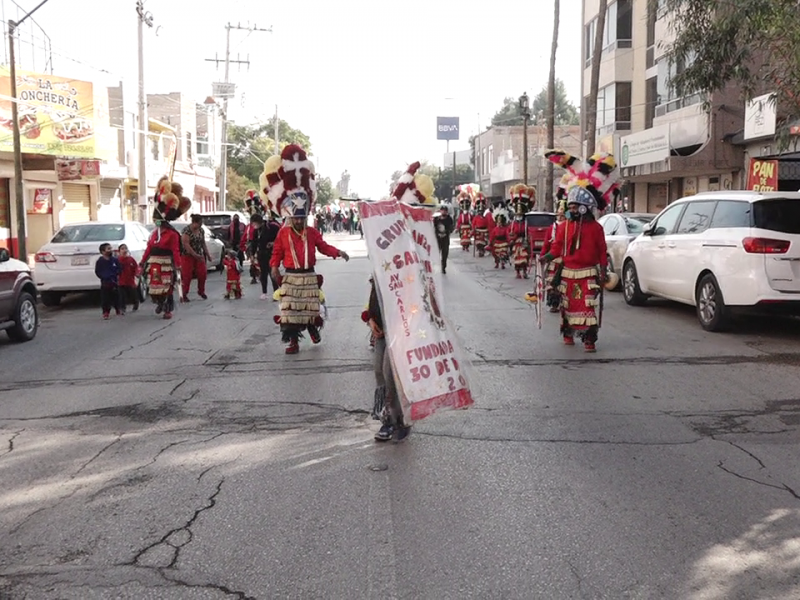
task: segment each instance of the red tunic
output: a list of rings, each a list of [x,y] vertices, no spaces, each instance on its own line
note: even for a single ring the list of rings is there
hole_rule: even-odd
[[[125,287],[136,287],[136,276],[138,268],[138,265],[136,261],[132,256],[129,255],[124,257],[120,257],[119,260],[122,267],[122,271],[119,277],[119,285]]]
[[[541,251],[541,255],[544,255],[548,253],[552,243],[555,233],[557,229],[558,223],[554,223],[551,228],[551,229],[543,243]]]
[[[322,254],[335,259],[339,256],[339,250],[324,241],[321,233],[313,227],[305,227],[306,243],[304,248],[302,233],[298,234],[289,226],[284,226],[280,231],[275,241],[272,256],[270,262],[270,267],[279,267],[282,263],[286,269],[313,269],[316,262],[316,250],[319,250]],[[291,250],[292,246],[299,264],[295,265]]]
[[[463,212],[458,216],[457,227],[460,230],[461,227],[472,227],[472,217],[467,213]]]
[[[526,236],[526,224],[524,220],[514,220],[511,225],[509,229],[509,234],[511,242],[515,242],[519,239],[524,240]]]
[[[550,246],[548,253],[554,258],[563,257],[563,263],[566,268],[573,269],[582,269],[599,265],[604,268],[607,266],[607,250],[604,231],[601,225],[594,220],[579,222],[567,220],[557,226],[555,238]],[[579,235],[579,240],[576,245],[576,239]]]
[[[159,229],[157,228],[151,235],[148,241],[146,249],[141,260],[141,264],[144,265],[150,256],[152,251],[157,248],[163,251],[171,252],[176,269],[180,263],[180,236],[177,231],[171,228],[164,228],[160,233],[160,240],[159,237]]]

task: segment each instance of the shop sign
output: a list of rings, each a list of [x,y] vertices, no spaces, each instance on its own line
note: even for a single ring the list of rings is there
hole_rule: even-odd
[[[52,214],[52,196],[53,190],[50,188],[39,188],[34,190],[31,207],[27,211],[28,214],[42,215],[47,214]]]
[[[100,179],[101,175],[101,165],[100,161],[92,160],[82,160],[56,159],[56,170],[59,181],[94,180]]]
[[[747,189],[752,191],[767,192],[777,191],[778,187],[778,160],[766,160],[750,159],[750,162],[748,174]]]
[[[18,120],[21,134],[22,152],[26,153],[84,158],[102,158],[96,134],[96,128],[108,125],[108,117],[104,102],[95,100],[93,83],[47,74],[41,74],[17,70]],[[0,150],[9,151],[13,148],[13,124],[11,108],[10,74],[7,66],[2,66],[0,72]]]
[[[456,336],[452,324],[445,318],[441,289],[441,278],[432,266],[440,260],[430,209],[411,206],[392,200],[374,203],[360,202],[359,208],[376,286],[381,302],[387,346],[398,385],[401,403],[412,421],[422,419],[439,410],[463,408],[473,403],[467,375],[467,358]]]
[[[776,122],[777,118],[776,109],[776,100],[774,94],[766,94],[755,98],[748,102],[745,109],[744,139],[747,140],[765,137],[775,135],[776,131]]]
[[[670,125],[664,125],[626,136],[621,138],[620,164],[624,168],[647,164],[665,160],[670,157]]]

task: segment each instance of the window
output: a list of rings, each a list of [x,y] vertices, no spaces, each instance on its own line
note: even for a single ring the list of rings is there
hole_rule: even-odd
[[[594,47],[597,24],[597,18],[594,18],[589,24],[585,25],[585,60],[589,63],[594,53]]]
[[[646,47],[649,48],[655,46],[655,27],[657,19],[657,0],[648,0],[647,11],[647,30]]]
[[[751,206],[749,202],[733,201],[719,201],[711,221],[710,228],[727,228],[750,227],[751,210]]]
[[[665,235],[673,232],[685,206],[684,204],[679,204],[667,208],[660,216],[657,220],[652,233],[652,236]]]
[[[120,224],[86,224],[88,225],[70,226],[65,226],[53,237],[52,243],[106,242],[121,241],[125,238],[125,226]]]
[[[774,199],[776,200],[761,201],[753,203],[753,221],[755,227],[781,233],[790,234],[800,234],[800,201],[789,199]]]
[[[190,161],[192,157],[192,135],[189,131],[186,134],[186,161]]]
[[[615,98],[616,102],[615,107],[615,118],[618,125],[618,129],[630,129],[632,96],[632,82],[617,82],[615,85]]]
[[[645,128],[648,129],[652,128],[656,111],[657,100],[658,96],[657,87],[657,76],[646,80],[646,93]]]
[[[632,86],[631,82],[618,82],[605,87],[598,91],[597,108],[597,130],[606,127],[611,131],[629,129],[631,118]]]
[[[652,221],[652,217],[642,216],[640,217],[623,217],[627,230],[629,234],[639,234],[643,232],[644,226]]]
[[[657,83],[656,116],[661,116],[675,110],[696,104],[701,100],[700,94],[691,94],[684,96],[679,96],[677,89],[672,85],[672,81],[676,75],[683,72],[687,67],[691,65],[694,59],[690,59],[687,63],[682,62],[672,63],[666,58],[663,58],[657,62]]]
[[[619,224],[617,218],[612,216],[609,216],[601,223],[606,236],[615,235],[617,232],[618,226]]]
[[[678,234],[692,234],[704,232],[708,227],[717,201],[707,201],[705,202],[693,202],[687,203],[686,208],[676,232]]]
[[[532,228],[544,228],[552,226],[556,219],[555,215],[548,214],[532,214],[526,215],[526,219],[527,227]]]
[[[198,136],[197,141],[196,148],[196,152],[198,156],[207,155],[209,154],[209,143],[208,136]]]

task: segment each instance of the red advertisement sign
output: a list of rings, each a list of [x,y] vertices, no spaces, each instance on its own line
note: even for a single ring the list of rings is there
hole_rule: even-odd
[[[750,159],[750,163],[748,175],[747,186],[748,190],[764,192],[778,191],[778,160],[766,160]]]
[[[52,214],[52,189],[48,188],[40,188],[34,190],[32,203],[32,207],[28,210],[28,214]]]

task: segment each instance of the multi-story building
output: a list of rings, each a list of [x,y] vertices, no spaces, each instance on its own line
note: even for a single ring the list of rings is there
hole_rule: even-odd
[[[475,166],[476,180],[484,194],[489,197],[507,199],[510,188],[523,181],[524,163],[524,126],[492,126],[475,138]],[[546,150],[547,132],[545,125],[528,125],[528,184],[537,187],[537,209],[544,209],[547,197],[551,198],[564,171],[556,167],[554,175],[554,186],[549,195],[543,192],[545,183],[547,161],[544,156]],[[556,126],[554,134],[555,147],[572,154],[581,155],[580,126]]]
[[[671,39],[669,16],[664,13],[662,3],[651,0],[613,0],[608,7],[600,69],[597,121],[597,150],[614,152],[621,170],[623,198],[627,209],[642,212],[657,212],[673,200],[696,192],[720,189],[737,189],[743,186],[743,150],[730,142],[743,125],[743,112],[738,90],[730,87],[709,97],[710,110],[703,109],[703,98],[699,95],[679,96],[670,80],[684,65],[671,65],[664,54]],[[590,86],[591,66],[600,0],[583,0],[583,51],[584,67],[582,86],[584,124]]]

